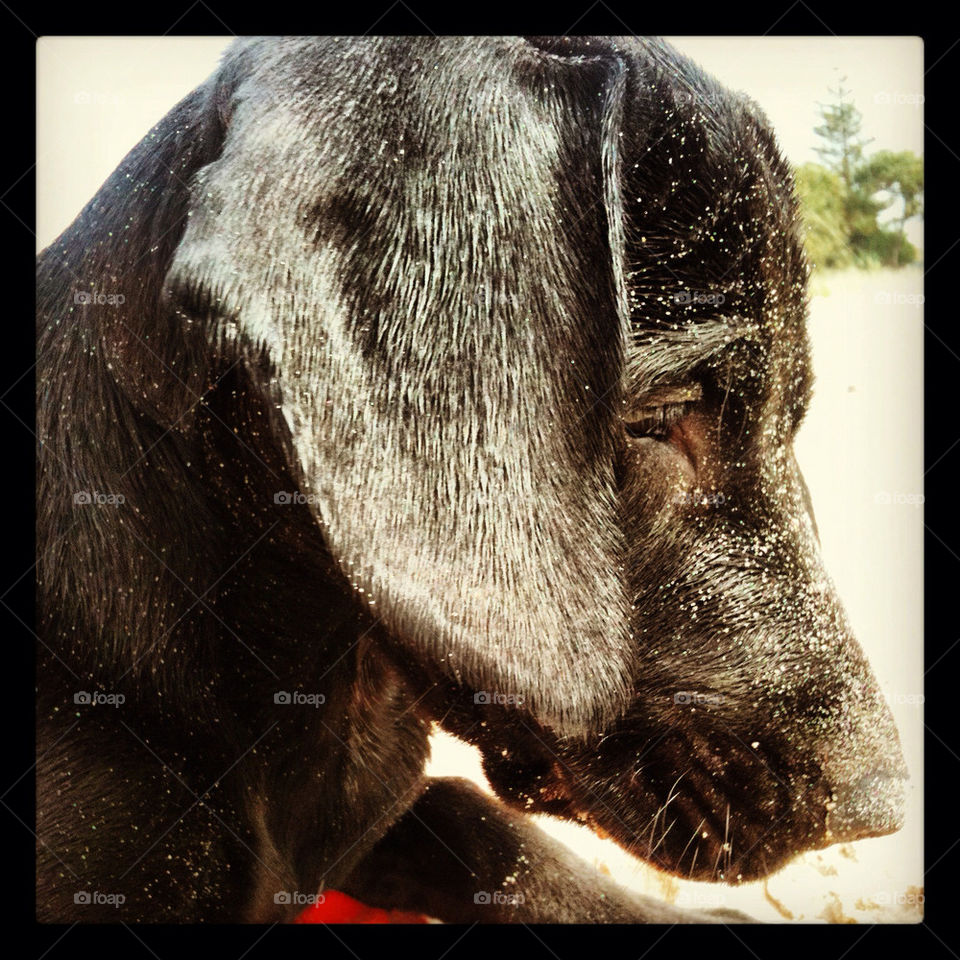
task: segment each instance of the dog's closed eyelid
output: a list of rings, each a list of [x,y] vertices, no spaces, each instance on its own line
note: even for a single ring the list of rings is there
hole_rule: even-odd
[[[635,438],[648,437],[666,440],[673,425],[696,408],[702,398],[702,390],[699,385],[685,385],[677,387],[661,388],[645,396],[641,402],[624,402],[621,419],[628,435]]]
[[[673,403],[644,408],[629,416],[624,418],[624,426],[628,435],[634,437],[648,437],[666,439],[674,424],[691,410],[688,403]]]

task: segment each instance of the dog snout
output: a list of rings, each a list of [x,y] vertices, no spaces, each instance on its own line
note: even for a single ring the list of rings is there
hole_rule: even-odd
[[[826,831],[828,842],[835,843],[886,835],[901,829],[904,822],[905,786],[910,774],[905,763],[892,714],[878,691],[874,691],[872,709],[864,710],[857,725],[845,733],[843,750],[832,752],[823,765],[822,772],[830,792],[827,802]]]
[[[827,834],[831,843],[844,842],[887,835],[902,828],[904,820],[905,786],[906,774],[901,761],[900,766],[875,769],[861,776],[851,783],[839,784],[833,788],[831,799],[827,804]]]

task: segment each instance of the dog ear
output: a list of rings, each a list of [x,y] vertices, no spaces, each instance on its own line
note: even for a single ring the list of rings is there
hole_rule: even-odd
[[[266,41],[237,50],[252,63],[235,89],[222,156],[194,174],[189,221],[167,277],[167,294],[175,304],[206,304],[218,320],[214,336],[243,356],[274,403],[277,431],[341,570],[395,638],[475,691],[504,694],[563,735],[581,735],[606,725],[627,704],[632,659],[615,482],[617,407],[626,325],[620,259],[614,118],[622,94],[616,58],[556,56],[522,40],[373,38]]]

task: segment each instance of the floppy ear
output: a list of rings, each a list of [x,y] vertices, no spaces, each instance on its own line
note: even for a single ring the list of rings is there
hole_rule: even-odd
[[[244,355],[277,411],[275,425],[335,559],[393,636],[473,689],[510,695],[561,734],[582,734],[605,725],[625,706],[631,679],[630,609],[621,572],[623,548],[615,488],[615,416],[625,333],[616,192],[616,113],[621,86],[616,58],[565,59],[520,40],[433,38],[320,40],[268,40],[236,48],[235,56],[251,60],[235,92],[222,156],[195,174],[190,219],[167,278],[167,294],[184,308],[207,303],[220,320],[213,335]]]

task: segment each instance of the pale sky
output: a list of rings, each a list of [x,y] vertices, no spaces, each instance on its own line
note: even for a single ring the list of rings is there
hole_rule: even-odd
[[[181,98],[210,75],[232,37],[45,37],[38,43],[38,249],[48,244],[67,226],[131,147]],[[768,114],[787,159],[796,164],[815,159],[813,127],[817,122],[817,102],[830,100],[828,90],[842,74],[863,117],[863,136],[876,138],[867,150],[885,149],[923,151],[923,47],[920,38],[860,37],[671,37],[667,39],[729,87],[749,93]],[[920,224],[915,222],[910,238],[919,241]]]
[[[866,150],[910,150],[920,155],[923,151],[923,44],[921,38],[903,37],[667,37],[672,44],[729,87],[745,92],[761,105],[772,124],[784,153],[794,165],[819,159],[812,149],[818,139],[812,132],[819,119],[816,101],[831,102],[828,88],[835,87],[838,77],[847,76],[844,86],[853,94],[850,98],[863,115],[862,136],[876,139]]]

